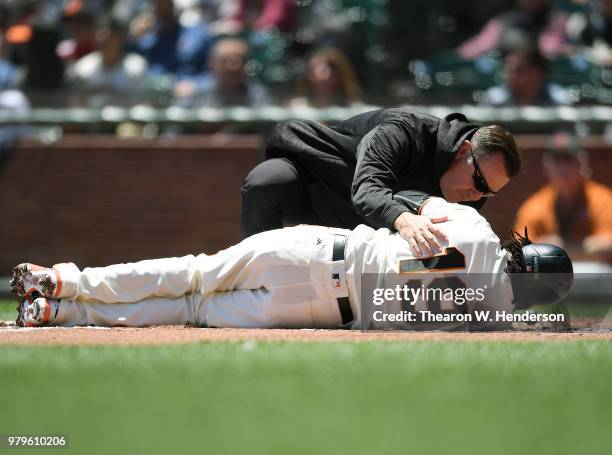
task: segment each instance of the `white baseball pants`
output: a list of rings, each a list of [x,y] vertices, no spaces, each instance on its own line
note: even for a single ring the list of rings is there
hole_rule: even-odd
[[[159,259],[80,270],[73,264],[59,264],[53,267],[59,270],[62,283],[58,313],[53,324],[64,326],[89,325],[134,327],[152,325],[188,324],[213,327],[312,328],[334,328],[342,325],[337,297],[348,297],[344,261],[332,261],[334,234],[348,235],[351,231],[317,226],[297,226],[258,234],[216,254]]]

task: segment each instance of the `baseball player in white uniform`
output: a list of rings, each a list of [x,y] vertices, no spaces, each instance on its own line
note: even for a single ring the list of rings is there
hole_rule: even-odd
[[[425,286],[437,276],[462,276],[465,280],[472,274],[486,274],[491,277],[487,300],[497,307],[513,310],[513,292],[508,273],[508,254],[486,220],[474,209],[433,197],[422,200],[421,214],[431,217],[447,216],[450,220],[438,225],[448,238],[439,254],[428,258],[415,257],[408,243],[397,234],[385,228],[375,230],[364,225],[352,230],[303,225],[260,233],[216,254],[159,259],[80,270],[72,263],[57,264],[50,269],[24,263],[15,268],[12,283],[13,288],[22,298],[19,308],[18,326],[80,326],[85,325],[108,326],[192,325],[206,327],[277,328],[361,328],[361,278],[364,273],[377,273],[383,287],[386,275],[418,276]]]

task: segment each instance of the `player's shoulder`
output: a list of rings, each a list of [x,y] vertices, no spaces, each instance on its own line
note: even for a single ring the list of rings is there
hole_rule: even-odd
[[[429,199],[423,207],[421,214],[431,217],[448,217],[448,227],[446,230],[447,235],[451,238],[451,242],[456,245],[473,244],[481,242],[486,242],[499,243],[499,239],[492,229],[488,221],[474,208],[461,204],[455,203],[451,203],[441,198],[434,197]],[[442,223],[438,225],[444,230],[446,223]]]
[[[485,219],[475,208],[466,205],[455,203],[451,203],[440,197],[430,197],[424,204],[421,209],[420,214],[430,217],[442,217],[446,216],[452,219],[454,214],[456,216],[472,218],[476,220]]]

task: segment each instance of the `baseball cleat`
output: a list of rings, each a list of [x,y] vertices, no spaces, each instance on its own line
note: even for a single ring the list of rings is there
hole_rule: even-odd
[[[34,293],[38,293],[43,296],[48,297],[54,297],[58,295],[61,289],[61,282],[59,273],[56,269],[44,267],[28,263],[22,263],[14,268],[12,278],[10,282],[11,290],[21,297],[31,295]]]
[[[17,305],[18,315],[15,325],[23,327],[36,327],[48,325],[55,319],[59,306],[59,301],[54,299],[50,299],[43,297],[26,297]]]

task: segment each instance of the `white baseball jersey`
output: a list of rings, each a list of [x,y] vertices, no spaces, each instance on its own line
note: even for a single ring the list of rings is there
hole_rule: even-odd
[[[381,289],[392,289],[400,282],[414,289],[421,289],[421,297],[411,301],[408,309],[403,299],[393,299],[386,304],[385,312],[399,312],[402,306],[411,312],[432,311],[447,313],[483,311],[490,310],[511,312],[513,308],[511,282],[505,270],[507,262],[506,252],[501,248],[499,240],[484,217],[471,207],[449,203],[440,198],[430,198],[422,209],[420,214],[429,217],[447,216],[449,221],[435,225],[448,236],[448,242],[442,244],[444,252],[433,257],[419,258],[413,254],[408,243],[397,234],[385,229],[374,230],[365,226],[358,226],[350,235],[347,259],[347,276],[352,302],[358,302],[361,311],[365,305],[372,305],[372,295],[362,295],[362,281],[367,273],[377,279],[376,288]],[[477,297],[461,303],[463,307],[452,300],[422,298],[431,287],[436,288],[459,288],[483,291]],[[451,321],[447,324],[442,324],[438,321],[431,324],[413,324],[415,328],[446,329],[458,327],[464,323]],[[357,320],[353,326],[362,328],[362,320]],[[406,324],[399,323],[392,326],[405,328]]]
[[[437,225],[449,236],[445,254],[432,259],[415,258],[405,240],[386,229],[375,230],[361,225],[353,231],[316,226],[299,226],[257,234],[232,247],[215,254],[151,260],[80,270],[73,264],[56,264],[62,283],[58,313],[53,323],[57,325],[106,325],[141,326],[163,324],[186,324],[215,327],[259,327],[332,328],[342,326],[337,298],[349,296],[355,320],[351,327],[359,329],[361,317],[360,274],[374,272],[383,277],[380,285],[384,287],[384,276],[400,273],[417,276],[426,287],[441,274],[489,273],[492,280],[491,287],[502,291],[494,297],[510,305],[512,297],[508,280],[504,279],[505,254],[487,222],[473,209],[432,197],[425,207],[422,215],[432,216],[443,214],[451,220]],[[345,261],[331,261],[335,235],[347,236]]]

